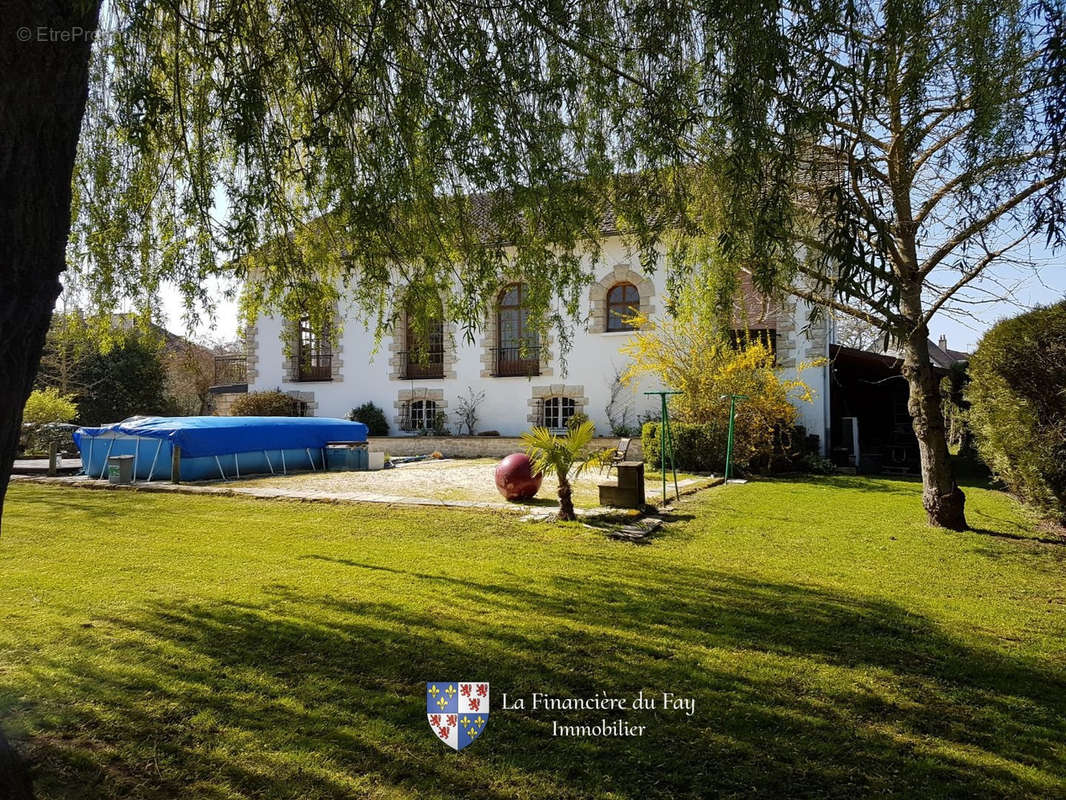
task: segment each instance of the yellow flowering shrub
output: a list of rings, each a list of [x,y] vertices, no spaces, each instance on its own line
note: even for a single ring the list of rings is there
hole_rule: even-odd
[[[712,464],[719,460],[717,450],[724,452],[730,405],[727,395],[736,394],[746,396],[736,404],[734,454],[735,463],[742,465],[773,451],[778,432],[790,431],[798,417],[794,401],[812,402],[812,391],[806,383],[797,379],[783,379],[775,367],[774,355],[766,344],[754,337],[737,349],[712,321],[693,316],[667,319],[657,322],[638,316],[633,320],[641,328],[621,351],[632,359],[622,378],[629,385],[646,376],[681,394],[669,398],[671,419],[678,422],[675,439],[692,424],[701,426],[702,450],[706,450]],[[708,440],[721,438],[721,447],[708,448]],[[678,440],[674,447],[679,453],[687,448]],[[800,364],[802,369],[813,364]]]

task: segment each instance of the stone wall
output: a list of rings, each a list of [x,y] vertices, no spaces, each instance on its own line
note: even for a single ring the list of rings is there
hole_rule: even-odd
[[[371,437],[369,441],[369,450],[374,451],[386,452],[394,456],[428,455],[438,450],[445,457],[475,458],[480,457],[501,458],[512,453],[523,451],[522,440],[517,437],[499,437],[459,436],[445,437],[423,436],[410,436],[408,437]],[[627,456],[632,460],[641,460],[643,457],[640,439],[636,437],[632,440]],[[593,439],[593,447],[598,450],[617,446],[618,438],[599,438]]]
[[[232,406],[236,399],[245,395],[245,392],[230,392],[228,393],[214,393],[210,395],[209,405],[211,414],[215,416],[232,416]]]

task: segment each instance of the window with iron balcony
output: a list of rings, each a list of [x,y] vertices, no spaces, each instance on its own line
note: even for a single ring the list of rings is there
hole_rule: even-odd
[[[403,377],[408,380],[417,379],[435,379],[444,377],[444,333],[442,304],[438,300],[427,319],[421,320],[413,313],[407,313],[404,335],[405,350],[401,352],[404,368]]]
[[[302,317],[298,323],[297,352],[297,369],[296,380],[305,382],[332,381],[332,355],[330,341],[330,331],[327,326],[316,330],[309,317]]]
[[[497,345],[493,353],[493,375],[499,377],[540,375],[540,357],[539,334],[530,326],[526,287],[522,284],[511,284],[500,293],[497,304]]]

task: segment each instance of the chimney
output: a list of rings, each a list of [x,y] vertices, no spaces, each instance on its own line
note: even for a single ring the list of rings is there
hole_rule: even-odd
[[[938,345],[940,349],[946,352],[947,351],[948,343],[946,335],[942,334],[939,338]]]

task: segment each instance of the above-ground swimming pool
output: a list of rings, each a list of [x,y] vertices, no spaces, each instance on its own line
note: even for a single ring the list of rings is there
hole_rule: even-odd
[[[330,418],[263,417],[135,417],[116,424],[93,428],[79,428],[73,436],[80,451],[83,471],[90,477],[107,477],[108,456],[134,455],[134,480],[173,480],[174,447],[178,448],[178,479],[185,481],[232,479],[243,475],[283,473],[294,470],[315,470],[332,468],[367,469],[367,452],[365,447],[335,452],[326,445],[333,443],[366,444],[368,428],[362,423]]]

